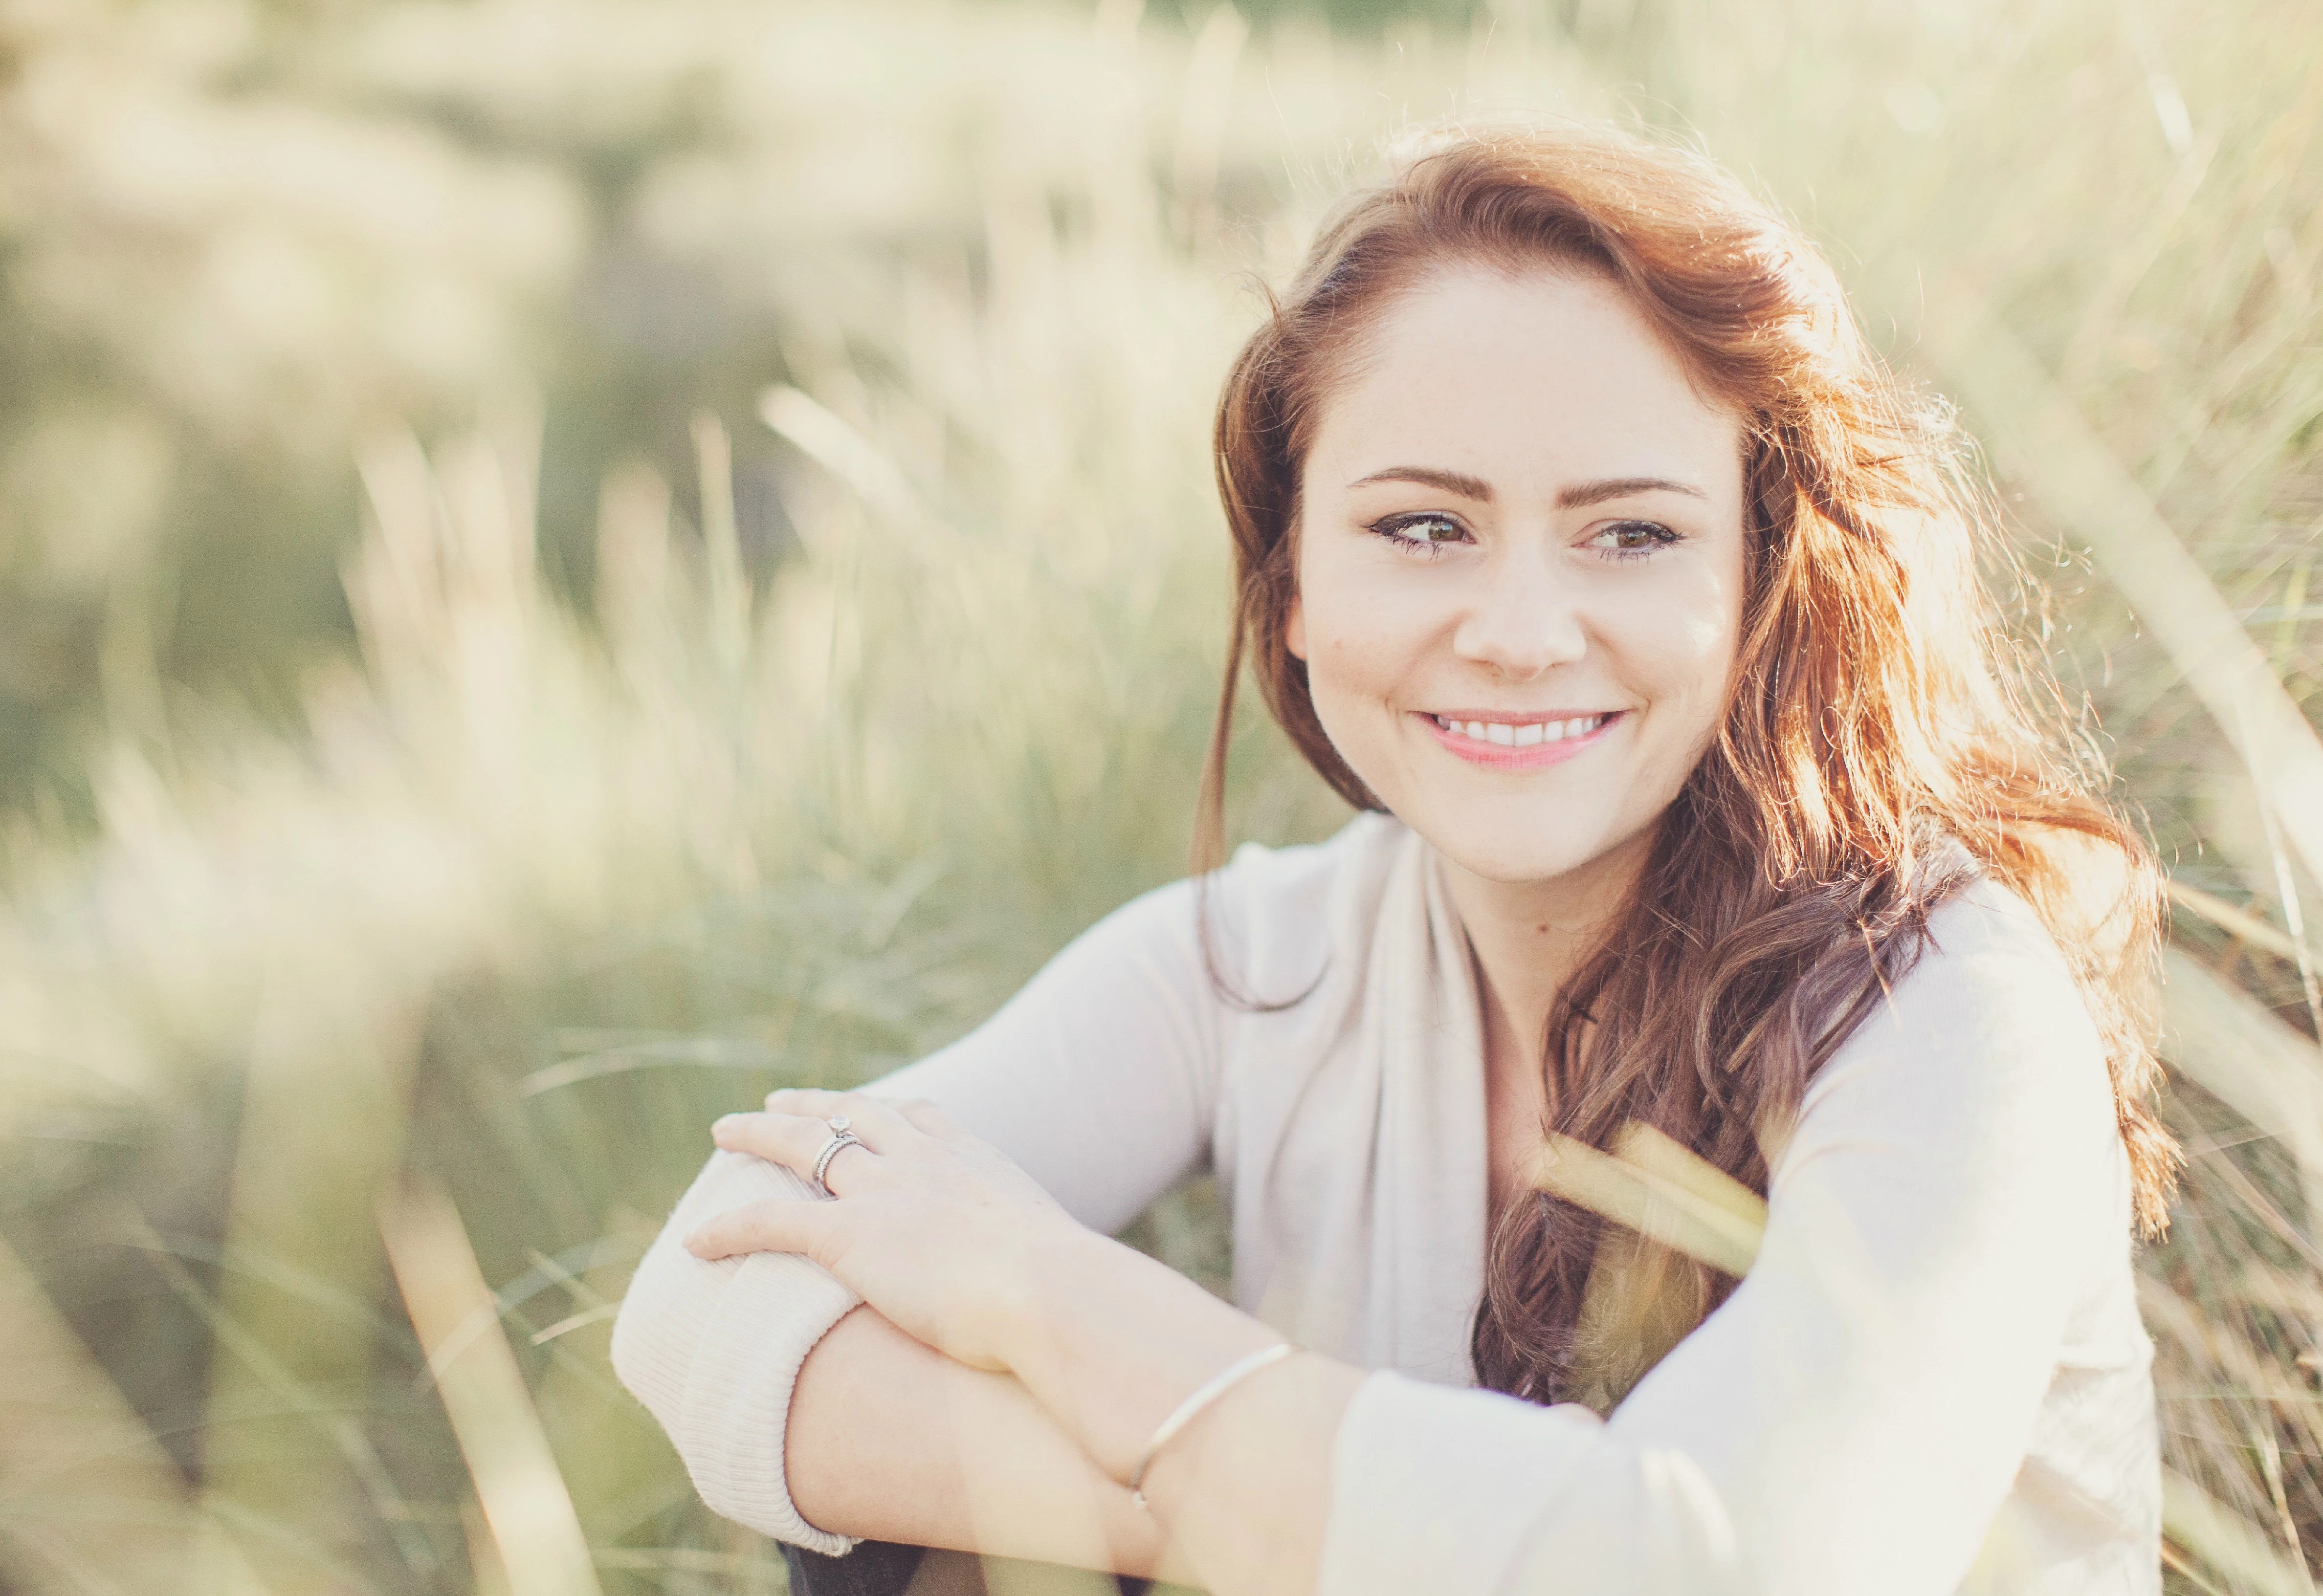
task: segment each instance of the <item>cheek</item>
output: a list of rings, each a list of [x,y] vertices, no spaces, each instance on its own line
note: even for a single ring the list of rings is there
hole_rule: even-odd
[[[1392,582],[1381,582],[1373,573],[1334,568],[1328,562],[1318,562],[1303,581],[1300,597],[1292,612],[1297,630],[1294,648],[1308,664],[1310,687],[1319,705],[1325,700],[1384,696],[1407,672],[1415,649],[1415,632],[1425,632],[1425,625],[1416,625],[1411,593]]]
[[[1703,715],[1712,718],[1722,710],[1732,679],[1739,642],[1739,617],[1728,615],[1692,617],[1670,641],[1668,655],[1672,674],[1683,674],[1685,696],[1699,702]]]
[[[1630,610],[1626,656],[1648,695],[1673,711],[1670,726],[1698,753],[1712,736],[1727,705],[1739,647],[1740,622],[1740,572],[1721,570],[1689,573],[1690,580],[1658,593],[1639,595],[1640,601]]]

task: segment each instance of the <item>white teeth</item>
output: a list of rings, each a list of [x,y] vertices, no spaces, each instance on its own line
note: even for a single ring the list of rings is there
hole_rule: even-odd
[[[1516,724],[1503,722],[1460,721],[1436,717],[1438,726],[1474,740],[1503,747],[1528,748],[1587,735],[1602,727],[1610,716],[1601,714],[1560,720]]]

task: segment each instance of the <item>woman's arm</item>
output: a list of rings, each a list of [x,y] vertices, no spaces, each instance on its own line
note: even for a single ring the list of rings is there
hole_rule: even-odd
[[[2060,960],[2028,916],[1973,904],[1937,916],[1940,944],[1828,1067],[1777,1168],[1763,1250],[1744,1286],[1649,1374],[1608,1423],[1488,1393],[1446,1390],[1303,1356],[1272,1366],[1231,1391],[1162,1453],[1147,1496],[1202,1582],[1225,1596],[1284,1591],[1729,1590],[1798,1596],[1951,1591],[1965,1573],[2025,1454],[2081,1279],[2127,1243],[2121,1157],[2102,1055]],[[795,1094],[720,1128],[721,1143],[796,1166],[822,1143],[821,1115],[864,1111],[868,1151],[847,1151],[831,1167],[838,1203],[743,1211],[710,1222],[688,1243],[706,1256],[776,1246],[815,1256],[916,1337],[965,1362],[1009,1369],[1107,1476],[1125,1476],[1155,1426],[1190,1390],[1273,1335],[1162,1268],[1069,1223],[987,1149],[931,1115],[822,1094]]]
[[[721,1151],[688,1192],[636,1276],[614,1331],[614,1367],[669,1433],[706,1503],[725,1517],[828,1555],[846,1552],[855,1537],[879,1538],[1149,1575],[1162,1571],[1162,1535],[1011,1376],[964,1367],[900,1331],[808,1259],[768,1252],[710,1262],[686,1252],[678,1238],[713,1215],[756,1201],[812,1206],[817,1201],[789,1169]]]
[[[825,1333],[859,1298],[807,1260],[772,1254],[712,1264],[686,1254],[678,1238],[712,1214],[754,1202],[815,1200],[791,1170],[716,1152],[637,1271],[615,1328],[615,1369],[662,1422],[708,1504],[723,1515],[819,1552],[843,1553],[861,1529],[849,1509],[830,1525],[794,1503],[849,1503],[859,1480],[924,1467],[956,1481],[1016,1466],[985,1448],[978,1432],[953,1435],[931,1425],[914,1402],[971,1388],[993,1401],[991,1380],[914,1386],[941,1372],[923,1359],[899,1367],[892,1343],[858,1328],[825,1340]],[[996,1014],[965,1039],[868,1088],[934,1100],[1007,1153],[1084,1225],[1116,1229],[1202,1161],[1216,1109],[1217,1007],[1199,954],[1192,885],[1182,883],[1135,900],[1079,937]],[[877,1534],[920,1544],[959,1545],[961,1517],[918,1490],[891,1492],[878,1504]],[[786,1438],[785,1417],[803,1362],[813,1371],[807,1400],[879,1399],[877,1414]],[[1020,1435],[1005,1443],[1010,1457],[1040,1455],[1036,1441]],[[1058,1511],[1079,1514],[1088,1491],[1076,1485]],[[1223,910],[1234,894],[1224,880],[1214,898]]]
[[[2019,903],[1981,888],[1933,917],[1936,945],[1816,1078],[1788,1147],[1775,1147],[1768,1221],[1757,1260],[1734,1295],[1644,1378],[1594,1435],[1506,1399],[1376,1376],[1349,1408],[1339,1439],[1324,1589],[1346,1592],[1398,1590],[1422,1568],[1465,1588],[1625,1592],[1680,1589],[1808,1596],[1935,1596],[1956,1590],[1976,1560],[2032,1445],[2080,1293],[2107,1270],[2128,1273],[2128,1180],[2103,1052],[2054,947]],[[1498,1538],[1461,1539],[1456,1563],[1430,1557],[1399,1522],[1464,1517],[1495,1476],[1551,1464],[1559,1450],[1576,1455]],[[2126,1500],[2045,1527],[2067,1541],[1990,1549],[2059,1558],[2079,1545],[2118,1547],[2124,1579],[2140,1558],[2152,1577],[2151,1525],[2139,1518]],[[2126,1407],[2081,1417],[2121,1468],[2153,1467],[2152,1412]]]
[[[1168,1574],[1229,1592],[1310,1591],[1325,1516],[1331,1436],[1362,1372],[1322,1356],[1299,1357],[1262,1371],[1177,1435],[1144,1481],[1151,1512],[1134,1509],[1124,1485],[1147,1438],[1182,1399],[1226,1365],[1281,1336],[1159,1262],[1078,1225],[1006,1160],[924,1104],[892,1104],[853,1094],[776,1093],[768,1114],[730,1116],[715,1131],[722,1148],[758,1153],[786,1168],[809,1167],[829,1134],[824,1119],[844,1111],[866,1144],[834,1157],[825,1173],[838,1203],[762,1202],[718,1215],[688,1233],[686,1247],[706,1260],[802,1252],[904,1315],[901,1325],[855,1314],[876,1327],[834,1362],[820,1394],[803,1386],[793,1408],[794,1445],[816,1462],[796,1488],[815,1522],[849,1533],[1143,1573],[1166,1535],[1179,1555],[1162,1554]],[[879,1397],[852,1436],[849,1408],[887,1378],[905,1382],[891,1400]],[[941,1434],[945,1413],[998,1417],[1005,1431]],[[921,1358],[899,1357],[892,1337],[918,1344]]]
[[[972,1369],[935,1352],[865,1307],[848,1315],[821,1341],[802,1369],[789,1410],[788,1431],[795,1505],[808,1522],[842,1534],[1154,1577],[1189,1578],[1182,1561],[1166,1559],[1159,1521],[1134,1506],[1126,1490],[1102,1473],[1017,1380],[1005,1374]],[[816,1460],[811,1470],[795,1468],[801,1455]]]
[[[1059,1417],[1108,1478],[1127,1479],[1162,1422],[1192,1392],[1235,1361],[1281,1341],[1281,1335],[1154,1261],[1101,1236],[1060,1236],[1024,1277],[1029,1285],[1003,1330],[1005,1355],[1045,1410]],[[1330,1500],[1330,1454],[1342,1414],[1364,1377],[1362,1371],[1319,1353],[1307,1353],[1256,1371],[1203,1409],[1155,1455],[1142,1484],[1151,1518],[1166,1530],[1189,1579],[1225,1596],[1314,1592]],[[1426,1582],[1409,1589],[1461,1589]]]

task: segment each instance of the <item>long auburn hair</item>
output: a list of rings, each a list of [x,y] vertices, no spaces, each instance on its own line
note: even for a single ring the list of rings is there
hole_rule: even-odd
[[[2033,652],[2015,644],[1979,580],[1982,566],[2034,592],[2004,547],[1987,492],[1947,409],[1906,394],[1861,338],[1833,273],[1804,237],[1704,160],[1606,129],[1561,126],[1446,135],[1339,210],[1231,369],[1216,414],[1216,476],[1235,548],[1238,601],[1196,828],[1197,871],[1222,861],[1225,763],[1236,686],[1245,661],[1287,736],[1334,791],[1360,809],[1383,808],[1327,738],[1284,631],[1295,585],[1299,473],[1322,403],[1367,330],[1418,278],[1451,265],[1591,272],[1614,282],[1678,355],[1701,390],[1743,419],[1748,577],[1734,691],[1720,732],[1662,821],[1632,900],[1557,998],[1545,1039],[1546,1131],[1608,1148],[1632,1121],[1650,1126],[1758,1193],[1811,1078],[1924,948],[1929,913],[1979,868],[2027,900],[2057,939],[2105,1042],[2140,1231],[2160,1234],[2180,1151],[2157,1118],[2150,997],[2162,912],[2158,872],[2139,838],[2104,798],[2108,775]],[[1733,1280],[1546,1191],[1525,1193],[1495,1216],[1471,1353],[1481,1382],[1537,1401],[1581,1400],[1604,1410],[1733,1289]]]

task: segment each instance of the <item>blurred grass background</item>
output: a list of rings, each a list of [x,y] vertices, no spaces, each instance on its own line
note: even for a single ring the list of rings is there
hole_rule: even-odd
[[[767,1546],[712,1518],[604,1360],[611,1304],[721,1113],[782,1082],[858,1080],[972,1025],[1075,930],[1181,867],[1226,606],[1205,426],[1224,363],[1323,207],[1412,123],[1521,109],[1617,116],[1701,142],[1823,238],[1898,366],[1964,403],[2053,602],[2025,620],[2089,706],[2175,879],[2169,1110],[2193,1152],[2170,1240],[2141,1262],[2164,1416],[2173,1591],[2307,1592],[2323,1527],[2323,1078],[2310,928],[2323,868],[2323,14],[2308,0],[1545,0],[1299,9],[944,0],[9,1],[0,6],[0,1591],[775,1591]],[[1253,719],[1232,794],[1236,835],[1282,842],[1326,833],[1339,812]],[[1199,1189],[1141,1222],[1141,1243],[1216,1279],[1224,1245]]]

